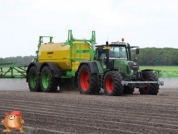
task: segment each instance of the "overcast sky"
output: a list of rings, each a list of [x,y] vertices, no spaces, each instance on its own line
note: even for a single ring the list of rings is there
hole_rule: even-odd
[[[73,34],[75,38],[90,38],[92,29],[96,31],[96,39],[97,43],[105,43],[106,40],[110,41],[120,41],[123,36],[126,42],[128,42],[132,45],[137,45],[141,47],[169,47],[178,48],[178,0],[0,0],[0,57],[21,56],[35,55],[35,51],[37,50],[38,38],[42,35],[49,35],[54,37],[54,42],[63,42],[67,40],[68,29],[73,30]]]

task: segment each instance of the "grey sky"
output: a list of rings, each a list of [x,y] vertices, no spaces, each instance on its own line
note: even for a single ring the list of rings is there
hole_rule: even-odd
[[[98,43],[104,43],[106,40],[111,41],[117,41],[124,37],[126,42],[128,42],[132,45],[139,45],[141,48],[146,47],[169,47],[178,48],[178,1],[176,0],[0,0],[0,16],[1,20],[0,27],[0,57],[19,56],[35,55],[35,51],[37,50],[38,38],[41,35],[50,35],[54,37],[54,42],[64,42],[67,38],[68,29],[73,29],[73,34],[75,38],[90,38],[92,29],[96,31],[96,39]]]

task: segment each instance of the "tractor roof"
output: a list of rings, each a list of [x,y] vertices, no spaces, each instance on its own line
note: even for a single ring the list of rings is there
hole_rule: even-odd
[[[112,46],[124,46],[128,47],[128,45],[131,49],[134,48],[139,48],[139,46],[130,46],[130,44],[125,42],[121,42],[117,41],[119,42],[112,42],[109,44],[107,45]],[[106,44],[96,44],[95,47],[99,47],[106,46]]]
[[[117,41],[119,42],[112,42],[109,44],[107,45],[112,46],[127,46],[129,44],[125,42],[121,42]],[[96,44],[95,47],[104,46],[106,46],[106,44]]]

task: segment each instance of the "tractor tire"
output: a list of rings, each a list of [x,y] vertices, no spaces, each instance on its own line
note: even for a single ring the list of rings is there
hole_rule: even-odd
[[[56,92],[57,90],[58,83],[58,79],[56,79],[52,78],[52,73],[51,69],[47,66],[43,67],[43,68],[41,72],[40,82],[41,88],[43,92]]]
[[[140,95],[141,94],[156,95],[157,95],[157,94],[159,91],[159,85],[155,83],[151,83],[151,84],[144,88],[139,88]],[[154,73],[150,71],[145,71],[144,73],[143,71],[143,75],[142,73],[144,80],[149,81],[158,81],[158,79],[155,73]]]
[[[79,90],[81,94],[99,94],[100,88],[98,84],[98,79],[96,74],[92,74],[89,66],[87,65],[82,65],[79,70],[77,80]]]
[[[135,89],[129,86],[125,86],[124,89],[123,95],[124,94],[133,94],[134,90]]]
[[[122,79],[122,78],[121,74],[117,71],[110,71],[106,72],[106,73],[104,77],[103,84],[104,82],[104,91],[105,95],[114,96],[122,96],[124,89],[124,88],[121,83]]]
[[[28,74],[27,73],[28,81],[28,85],[31,92],[35,91],[36,92],[40,92],[41,91],[40,82],[40,76],[39,76],[37,68],[34,66],[32,67],[31,67]]]

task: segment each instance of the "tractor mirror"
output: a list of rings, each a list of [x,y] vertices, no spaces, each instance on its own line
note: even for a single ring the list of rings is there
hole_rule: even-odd
[[[136,54],[139,54],[139,48],[136,48]]]

